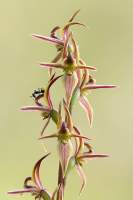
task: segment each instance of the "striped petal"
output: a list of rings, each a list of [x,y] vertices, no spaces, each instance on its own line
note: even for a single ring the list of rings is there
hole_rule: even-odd
[[[77,76],[74,72],[73,75],[66,75],[65,79],[65,83],[66,97],[67,103],[69,106],[70,101],[72,97],[73,92],[78,82]]]
[[[52,79],[51,80],[49,83],[47,88],[46,89],[45,94],[45,98],[48,104],[51,109],[53,108],[53,105],[51,100],[50,91],[51,86],[61,77],[63,76],[61,75],[59,76],[58,76]]]
[[[59,142],[58,146],[59,156],[60,162],[62,167],[63,177],[65,175],[68,165],[70,158],[72,154],[72,151],[73,147],[71,141],[70,141],[66,143]]]
[[[88,121],[89,119],[90,125],[91,126],[92,126],[93,120],[93,109],[87,98],[84,96],[80,96],[79,98],[79,102],[81,106],[82,106],[86,113],[87,117]]]

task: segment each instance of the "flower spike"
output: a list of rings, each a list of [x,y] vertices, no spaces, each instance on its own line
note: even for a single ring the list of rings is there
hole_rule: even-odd
[[[64,26],[55,26],[50,32],[49,36],[37,34],[32,34],[32,37],[44,41],[48,42],[56,48],[56,55],[49,61],[40,63],[40,67],[47,69],[49,75],[49,79],[46,87],[42,87],[34,90],[31,96],[34,104],[31,106],[25,106],[20,109],[23,111],[31,111],[40,112],[43,120],[44,120],[43,128],[39,137],[38,140],[47,139],[55,139],[57,143],[59,168],[58,167],[58,178],[56,186],[52,193],[49,193],[43,184],[41,179],[40,168],[43,160],[51,154],[48,153],[39,159],[35,164],[32,171],[32,175],[25,178],[23,186],[24,188],[8,192],[8,194],[19,194],[30,193],[35,200],[64,200],[65,187],[69,173],[72,169],[75,169],[81,180],[80,194],[82,192],[86,184],[86,177],[83,166],[87,160],[91,160],[95,158],[105,158],[109,155],[103,154],[95,153],[89,138],[88,136],[82,135],[80,130],[74,122],[73,117],[73,112],[77,112],[74,108],[74,104],[78,101],[85,112],[90,125],[92,127],[93,119],[93,109],[88,99],[87,95],[89,96],[93,90],[100,89],[107,89],[116,88],[117,85],[97,84],[96,80],[91,73],[92,71],[96,71],[96,67],[88,65],[82,58],[79,51],[79,47],[71,29],[74,25],[79,26],[87,27],[82,23],[75,21],[75,18],[80,10],[77,10],[70,18]],[[52,87],[56,84],[58,79],[62,79],[64,88],[64,91],[56,91],[61,93],[62,97],[57,105],[52,96]],[[55,123],[56,130],[48,134],[44,134],[44,132],[52,120]],[[62,75],[56,75],[56,70],[62,70]]]

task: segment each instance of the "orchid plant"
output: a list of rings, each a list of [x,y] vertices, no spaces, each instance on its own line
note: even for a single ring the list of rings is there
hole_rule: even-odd
[[[67,183],[67,178],[71,170],[75,168],[81,180],[81,186],[80,193],[82,192],[85,186],[86,182],[86,178],[83,166],[86,160],[94,158],[103,158],[109,155],[103,154],[95,153],[90,143],[90,139],[82,134],[79,128],[73,123],[73,119],[72,115],[73,111],[73,106],[77,100],[81,106],[84,110],[88,120],[90,126],[92,126],[93,120],[93,109],[88,99],[87,95],[90,95],[91,91],[96,89],[115,88],[115,85],[97,84],[90,71],[96,71],[96,66],[88,66],[82,58],[79,52],[78,44],[77,43],[72,32],[71,27],[76,26],[86,27],[85,25],[79,22],[75,21],[75,16],[79,13],[79,9],[67,22],[64,27],[56,26],[53,28],[49,36],[34,34],[32,36],[40,40],[48,42],[54,46],[57,50],[57,54],[50,63],[41,62],[40,66],[44,68],[44,70],[48,69],[49,75],[49,79],[47,84],[44,88],[40,88],[32,93],[32,97],[34,101],[34,106],[25,106],[20,109],[26,111],[35,111],[40,112],[42,118],[45,122],[42,130],[39,137],[39,140],[56,139],[58,151],[59,159],[58,180],[56,185],[52,192],[49,192],[42,183],[40,175],[40,168],[42,161],[46,159],[51,153],[46,154],[36,162],[33,168],[32,175],[28,177],[24,180],[24,185],[22,189],[15,190],[13,191],[9,191],[8,194],[18,194],[31,193],[36,200],[63,200],[64,198],[65,187]],[[61,80],[63,78],[65,93],[61,100],[60,100],[58,108],[54,107],[53,99],[52,98],[51,87],[54,87],[57,81]],[[55,131],[49,135],[45,134],[46,129],[50,123],[50,122],[54,122],[56,127]],[[62,73],[57,75],[58,72]]]

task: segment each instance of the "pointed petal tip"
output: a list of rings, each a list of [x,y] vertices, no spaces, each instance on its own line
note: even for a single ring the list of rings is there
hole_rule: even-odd
[[[63,46],[64,44],[64,42],[62,40],[51,37],[37,34],[32,34],[31,36],[35,38],[43,40],[51,43]]]
[[[82,159],[89,158],[87,159],[100,158],[105,158],[110,156],[106,154],[96,154],[92,153],[89,153],[85,154],[79,157]]]
[[[115,85],[111,85],[97,84],[89,84],[83,89],[106,89],[117,88],[119,87]]]
[[[27,188],[25,189],[20,189],[12,191],[8,191],[7,194],[9,194],[13,195],[17,194],[30,193],[34,191],[34,188]]]

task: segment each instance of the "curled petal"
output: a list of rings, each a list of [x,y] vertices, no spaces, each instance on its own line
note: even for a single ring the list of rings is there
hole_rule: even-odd
[[[50,95],[50,89],[52,85],[53,85],[55,81],[59,79],[59,78],[63,76],[61,75],[59,76],[58,76],[52,79],[49,84],[46,90],[45,95],[46,100],[50,108],[52,109],[53,107]]]
[[[27,177],[24,182],[24,188],[35,188],[35,186],[27,184],[32,181],[32,177]]]
[[[85,147],[89,150],[85,153],[92,153],[93,149],[92,151],[92,146],[88,143],[84,142],[86,143],[84,143]]]
[[[96,67],[92,66],[80,65],[82,66],[78,66],[75,68],[80,69],[87,69],[96,71]]]
[[[76,169],[79,176],[81,179],[81,185],[80,194],[82,192],[86,184],[86,177],[84,172],[82,168],[78,163],[76,166]]]
[[[68,30],[70,26],[76,25],[80,25],[86,27],[84,24],[77,22],[70,22],[67,24],[66,25],[63,30],[63,40],[64,42],[67,38],[68,34]]]
[[[69,21],[70,22],[72,22],[77,15],[80,11],[80,9],[76,11],[72,16]]]
[[[44,156],[39,160],[38,160],[33,169],[32,176],[33,181],[39,190],[42,190],[43,188],[43,186],[40,179],[40,173],[39,172],[41,163],[46,157],[50,155],[50,153],[49,153]]]
[[[118,86],[114,85],[103,85],[93,84],[89,84],[85,87],[84,88],[83,90],[90,89],[90,90],[93,89],[104,89],[115,88]]]
[[[59,28],[61,27],[57,26],[53,28],[50,35],[52,38],[57,38],[55,34],[56,34],[57,30],[61,29]]]
[[[41,111],[49,113],[50,111],[51,110],[47,107],[41,106],[25,106],[20,109],[23,111]]]
[[[87,115],[87,117],[90,123],[90,127],[92,125],[93,119],[93,109],[87,98],[84,96],[80,96],[79,98],[79,102],[81,106],[82,106],[85,111]]]
[[[37,34],[32,34],[32,36],[38,39],[44,40],[49,42],[53,44],[62,45],[63,47],[64,43],[62,40],[51,37],[41,35]]]
[[[34,192],[36,190],[33,188],[27,188],[23,189],[20,189],[12,191],[8,191],[8,194],[17,194],[30,193]]]

